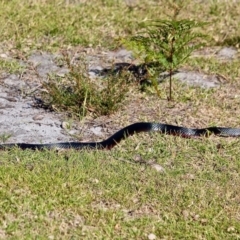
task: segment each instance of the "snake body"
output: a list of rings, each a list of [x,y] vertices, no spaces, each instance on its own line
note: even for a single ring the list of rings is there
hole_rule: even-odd
[[[240,128],[232,128],[212,127],[197,129],[171,125],[159,123],[145,122],[137,122],[121,129],[110,137],[100,142],[64,142],[58,143],[38,144],[18,143],[0,144],[0,150],[3,150],[15,147],[25,150],[26,149],[38,150],[49,149],[70,149],[70,148],[78,150],[83,149],[110,149],[116,145],[122,140],[133,134],[143,132],[159,132],[163,134],[175,135],[187,138],[205,136],[212,134],[228,137],[240,137]]]

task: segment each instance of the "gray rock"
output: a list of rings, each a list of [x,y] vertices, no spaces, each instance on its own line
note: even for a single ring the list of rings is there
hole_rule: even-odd
[[[221,84],[220,83],[218,79],[215,75],[208,75],[198,72],[188,71],[180,70],[182,71],[177,71],[174,75],[173,73],[173,78],[185,83],[188,85],[197,86],[204,88],[210,88],[217,87]],[[159,82],[161,82],[169,79],[169,74],[168,72],[165,72],[161,73],[158,79]]]
[[[63,67],[59,68],[55,62],[57,57],[57,56],[52,54],[46,53],[40,53],[36,52],[38,53],[34,53],[29,57],[28,61],[34,65],[36,69],[39,76],[43,78],[45,78],[49,75],[48,74],[54,73],[60,76],[64,76],[65,74],[69,72],[69,71],[67,68]]]
[[[233,47],[226,47],[222,48],[219,52],[218,50],[217,57],[218,57],[222,59],[230,60],[234,58],[235,56],[236,58],[237,53],[237,49]]]

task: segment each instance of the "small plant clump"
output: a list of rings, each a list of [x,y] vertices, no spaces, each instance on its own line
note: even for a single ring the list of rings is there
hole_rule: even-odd
[[[185,20],[160,20],[150,21],[139,26],[144,29],[140,33],[135,36],[123,40],[123,44],[128,48],[134,51],[135,54],[144,61],[148,65],[152,65],[148,63],[154,62],[153,67],[148,68],[149,77],[156,89],[158,94],[159,93],[156,81],[158,75],[164,68],[169,74],[169,94],[168,99],[171,100],[172,98],[172,76],[174,71],[182,64],[186,61],[193,51],[203,46],[203,43],[199,42],[199,40],[207,37],[206,35],[199,33],[193,32],[193,28],[200,27],[206,24],[202,22],[198,22],[191,20],[183,19]]]
[[[44,83],[43,86],[45,89],[42,94],[45,108],[55,109],[54,110],[67,112],[70,116],[84,117],[90,112],[96,116],[101,115],[108,115],[118,110],[128,91],[126,86],[127,82],[120,74],[108,76],[98,83],[90,78],[87,72],[86,64],[82,63],[78,65],[73,65],[67,56],[65,58],[67,65],[70,70],[66,78],[61,78],[56,76],[50,77],[49,81]]]

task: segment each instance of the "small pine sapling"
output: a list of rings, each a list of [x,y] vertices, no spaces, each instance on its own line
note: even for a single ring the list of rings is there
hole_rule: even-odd
[[[149,67],[148,71],[150,80],[151,80],[153,85],[156,89],[158,94],[159,94],[156,78],[163,69],[169,72],[169,93],[168,100],[172,100],[172,78],[174,71],[178,69],[180,65],[184,63],[193,51],[204,45],[199,41],[202,39],[206,39],[207,35],[202,34],[197,32],[193,32],[193,28],[201,27],[207,23],[199,22],[185,19],[181,20],[157,20],[142,24],[140,26],[143,30],[138,34],[128,39],[123,40],[123,44],[128,48],[129,48],[142,60],[148,65],[154,67]],[[156,64],[149,64],[154,63]]]

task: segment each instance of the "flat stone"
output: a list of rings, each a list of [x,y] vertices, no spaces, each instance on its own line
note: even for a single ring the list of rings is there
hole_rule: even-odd
[[[216,77],[216,76],[207,75],[202,73],[189,71],[187,72],[181,72],[174,74],[174,78],[176,78],[181,81],[187,84],[197,86],[204,88],[213,88],[219,86],[220,84]]]
[[[198,86],[204,88],[212,88],[217,87],[221,84],[215,75],[208,75],[198,72],[191,71],[187,71],[181,70],[174,74],[173,75],[174,78],[178,80],[187,84],[187,85]],[[164,80],[168,80],[169,76],[169,74],[168,72],[164,72],[160,74],[158,81],[160,82]]]
[[[235,56],[236,58],[237,52],[238,52],[236,48],[232,47],[226,47],[222,48],[219,52],[218,50],[217,57],[218,57],[222,59],[230,60],[234,58]]]
[[[43,78],[45,78],[49,75],[48,74],[54,73],[60,76],[64,76],[65,74],[69,72],[69,71],[67,68],[63,67],[59,68],[55,62],[57,57],[57,55],[46,53],[45,52],[41,53],[36,52],[31,55],[28,60],[31,63],[35,66],[39,76]]]

